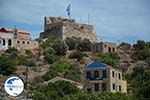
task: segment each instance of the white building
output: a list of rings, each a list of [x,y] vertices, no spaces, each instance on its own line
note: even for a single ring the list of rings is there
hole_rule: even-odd
[[[9,47],[13,47],[13,42],[14,34],[10,33],[7,33],[7,34],[3,32],[0,32],[0,50],[5,50],[9,48]]]

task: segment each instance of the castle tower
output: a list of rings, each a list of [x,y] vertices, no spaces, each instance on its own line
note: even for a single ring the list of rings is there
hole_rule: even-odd
[[[95,32],[94,31],[94,27],[91,25],[76,23],[77,22],[73,19],[65,19],[61,17],[45,17],[44,20],[44,32],[40,33],[40,39],[48,38],[50,36],[54,36],[60,39],[64,40],[68,37],[72,37],[72,36],[76,37],[80,37],[84,39],[84,38],[89,39],[92,43],[96,43],[100,41],[98,39]]]

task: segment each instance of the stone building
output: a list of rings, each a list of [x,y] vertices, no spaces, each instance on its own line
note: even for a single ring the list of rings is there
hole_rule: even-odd
[[[96,43],[92,45],[92,50],[91,48],[92,52],[108,53],[106,52],[117,52],[117,47],[115,43],[107,42],[98,42],[100,43]]]
[[[5,50],[9,48],[10,47],[14,47],[18,49],[30,49],[37,48],[38,46],[38,42],[33,40],[31,40],[30,33],[27,32],[22,30],[16,29],[17,28],[13,29],[5,28],[4,27],[0,29],[0,50]]]
[[[122,71],[118,70],[120,69],[114,68],[101,62],[95,61],[94,61],[90,63],[85,65],[83,73],[84,78],[83,83],[83,90],[86,92],[100,93],[103,92],[114,92],[112,93],[118,92],[127,93],[127,84],[125,80],[123,80],[122,75]]]
[[[91,25],[76,23],[77,22],[73,19],[66,19],[59,17],[45,17],[44,20],[44,32],[40,33],[40,39],[48,38],[50,36],[54,36],[58,38],[63,40],[67,37],[73,37],[71,36],[85,38],[89,39],[92,43],[96,43],[100,41],[98,39],[95,32],[94,31],[94,27]]]

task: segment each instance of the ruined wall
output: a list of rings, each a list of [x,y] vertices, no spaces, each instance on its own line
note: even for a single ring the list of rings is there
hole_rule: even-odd
[[[54,36],[58,38],[62,39],[62,36],[63,32],[62,34],[63,30],[63,25],[61,24],[49,24],[48,26],[47,24],[45,31],[41,33],[40,34],[40,38],[48,38],[50,36]]]
[[[82,24],[76,23],[74,19],[66,19],[59,17],[45,17],[44,20],[44,33],[43,31],[40,35],[40,38],[47,38],[51,35],[64,40],[65,38],[74,36],[77,37],[86,38],[90,40],[92,42],[99,42],[99,41],[96,35],[93,30],[94,30],[93,26],[91,25]]]
[[[108,53],[109,52],[117,52],[117,47],[115,43],[105,42],[101,42],[99,43],[93,44],[92,49],[93,52]]]
[[[96,33],[93,32],[93,26],[92,25],[80,24],[76,23],[72,23],[70,24],[65,24],[63,28],[63,39],[67,38],[65,37],[70,37],[75,36],[76,37],[80,37],[84,39],[85,38],[89,39],[91,42],[98,42],[98,37],[97,39]]]

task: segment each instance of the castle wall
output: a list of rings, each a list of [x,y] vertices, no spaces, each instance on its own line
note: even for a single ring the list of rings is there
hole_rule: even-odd
[[[63,39],[65,39],[67,37],[73,37],[71,36],[77,37],[81,37],[83,40],[85,38],[90,40],[92,42],[98,42],[98,40],[95,33],[93,31],[93,26],[92,25],[88,25],[75,23],[70,23],[72,24],[65,24],[63,27]]]
[[[59,24],[51,24],[53,25],[49,24],[45,26],[45,31],[41,33],[40,34],[40,38],[48,38],[50,36],[54,36],[58,38],[62,39],[62,36],[63,32],[62,34],[63,29],[63,25]]]
[[[46,38],[48,38],[50,36],[54,36],[56,37],[64,40],[65,39],[68,37],[73,37],[71,36],[77,37],[86,38],[90,40],[90,41],[96,43],[94,42],[99,42],[98,37],[97,39],[96,33],[93,32],[94,29],[92,25],[89,25],[76,23],[74,19],[66,19],[59,17],[45,17],[44,22],[44,32],[40,33],[40,37],[41,39]]]

